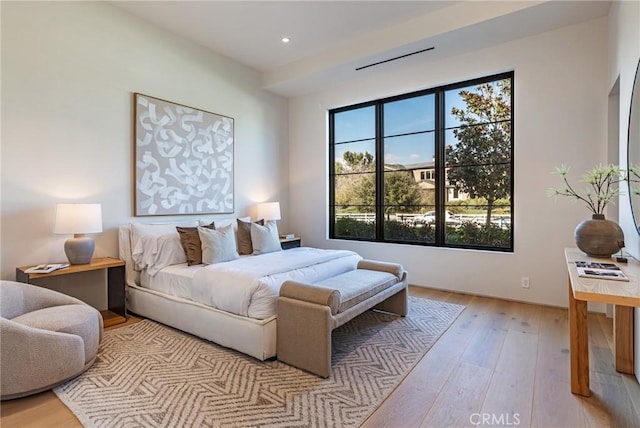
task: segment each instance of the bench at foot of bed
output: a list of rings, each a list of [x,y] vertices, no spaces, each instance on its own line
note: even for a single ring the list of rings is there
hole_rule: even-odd
[[[281,287],[277,305],[277,358],[283,362],[310,372],[322,377],[329,377],[331,369],[331,334],[334,329],[344,324],[360,314],[372,308],[405,316],[407,312],[407,275],[400,264],[363,260],[358,263],[357,269],[327,279],[314,284],[307,284],[287,280]]]

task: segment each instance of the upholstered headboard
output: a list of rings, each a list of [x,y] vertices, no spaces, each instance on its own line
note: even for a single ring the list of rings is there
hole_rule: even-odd
[[[125,279],[127,285],[140,285],[140,273],[134,269],[134,263],[132,257],[131,234],[131,225],[128,224],[120,226],[118,231],[119,245],[119,258],[125,262]]]
[[[217,219],[201,218],[199,219],[193,219],[176,222],[150,223],[133,223],[119,226],[119,258],[126,262],[126,281],[127,285],[140,285],[140,273],[136,268],[133,258],[133,254],[135,242],[140,240],[141,236],[148,235],[160,235],[172,232],[178,237],[176,226],[189,227],[203,226],[215,222],[216,227],[232,223],[237,230],[237,223],[235,218],[223,218]],[[251,217],[243,217],[239,220],[247,221],[251,221]]]

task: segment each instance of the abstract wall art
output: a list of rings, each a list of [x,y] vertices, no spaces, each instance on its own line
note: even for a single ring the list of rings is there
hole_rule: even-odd
[[[234,212],[234,119],[141,94],[134,93],[135,140],[134,159],[135,164],[134,173],[135,186],[134,197],[135,216],[230,213]]]

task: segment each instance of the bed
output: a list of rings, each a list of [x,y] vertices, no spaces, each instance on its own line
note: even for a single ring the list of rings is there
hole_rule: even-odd
[[[257,255],[245,255],[231,261],[206,265],[189,265],[185,262],[177,263],[179,238],[175,228],[178,224],[147,224],[133,223],[119,227],[119,256],[126,264],[127,308],[132,312],[262,360],[276,356],[276,304],[280,286],[286,280],[316,282],[355,269],[361,257],[354,252],[341,250],[325,250],[303,247]],[[159,263],[140,263],[150,258],[162,261]],[[198,225],[192,222],[180,225],[191,227]]]

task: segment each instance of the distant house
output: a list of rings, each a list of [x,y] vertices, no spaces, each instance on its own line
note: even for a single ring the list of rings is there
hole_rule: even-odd
[[[426,192],[435,192],[435,161],[431,161],[429,162],[425,162],[405,165],[399,164],[385,164],[385,171],[394,171],[409,170],[413,175],[414,179],[421,189]],[[447,191],[446,198],[446,202],[465,200],[469,198],[468,194],[461,191],[447,180],[445,186]],[[445,173],[449,170],[447,169]]]

